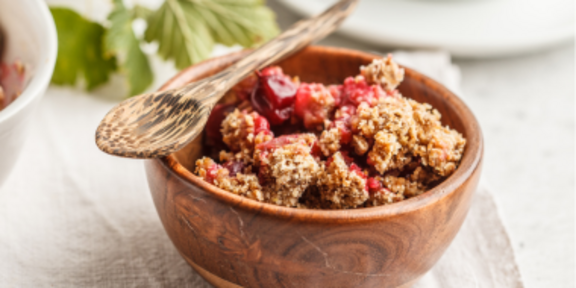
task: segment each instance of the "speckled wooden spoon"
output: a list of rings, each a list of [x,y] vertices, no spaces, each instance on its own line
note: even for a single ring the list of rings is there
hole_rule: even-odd
[[[154,158],[168,155],[180,149],[201,133],[214,106],[227,91],[253,71],[269,65],[317,40],[321,39],[336,29],[341,23],[352,11],[359,0],[342,0],[321,14],[311,19],[300,21],[274,39],[263,45],[246,57],[218,74],[187,85],[182,88],[146,94],[131,98],[122,102],[111,110],[101,122],[96,132],[96,144],[104,152],[118,156],[134,158]]]

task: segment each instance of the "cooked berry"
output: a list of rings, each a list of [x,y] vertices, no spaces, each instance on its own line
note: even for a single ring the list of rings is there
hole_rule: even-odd
[[[367,179],[368,190],[373,193],[378,191],[383,188],[381,181],[373,177],[371,177]]]
[[[299,135],[282,135],[271,140],[260,144],[256,146],[256,149],[261,151],[264,152],[268,152],[272,151],[277,148],[299,141]]]
[[[237,96],[240,100],[249,100],[253,92],[257,87],[258,81],[259,79],[257,74],[256,73],[252,73],[248,76],[235,86],[234,85],[233,90]]]
[[[235,104],[219,104],[214,107],[207,121],[205,131],[206,129],[207,144],[213,147],[217,147],[221,148],[224,146],[223,137],[221,130],[221,125],[223,121],[229,113],[233,112],[235,108]]]
[[[334,99],[335,103],[336,106],[340,106],[342,98],[343,89],[343,85],[330,85],[329,84],[328,89]]]
[[[270,125],[267,119],[261,116],[254,118],[254,134],[257,135],[262,132],[269,135],[272,134],[270,127]]]
[[[232,160],[234,161],[229,161],[223,164],[222,167],[227,169],[229,171],[229,175],[230,177],[234,177],[239,173],[243,172],[246,166],[243,161],[236,161]]]
[[[297,89],[296,84],[287,76],[283,74],[281,68],[277,67],[269,67],[258,73],[259,79],[257,88],[253,92],[251,96],[251,102],[254,109],[268,119],[272,125],[279,125],[290,118],[293,110],[293,105]]]
[[[350,77],[346,78],[344,84],[342,88],[342,99],[340,104],[341,106],[350,105],[357,107],[360,103],[365,102],[372,106],[376,104],[379,98],[387,96],[382,88],[378,85],[369,85],[366,81],[363,76],[358,76],[356,77]]]
[[[205,178],[206,181],[212,184],[214,184],[214,180],[217,178],[219,170],[223,168],[221,165],[214,163],[208,167],[207,172]]]
[[[308,130],[322,130],[325,120],[328,120],[330,114],[335,106],[335,102],[334,98],[328,89],[324,85],[315,83],[310,84],[306,83],[302,83],[298,89],[294,106],[294,114],[301,119]]]

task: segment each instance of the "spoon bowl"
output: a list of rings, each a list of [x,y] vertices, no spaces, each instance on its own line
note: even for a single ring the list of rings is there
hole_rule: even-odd
[[[96,134],[97,144],[104,152],[115,155],[132,158],[150,158],[169,154],[180,149],[190,141],[187,140],[196,138],[202,130],[215,102],[219,99],[220,89],[212,84],[218,83],[208,78],[186,86],[186,90],[175,89],[148,94],[132,98],[122,102],[106,115],[97,130]],[[185,92],[194,95],[205,95],[205,98],[185,97]]]

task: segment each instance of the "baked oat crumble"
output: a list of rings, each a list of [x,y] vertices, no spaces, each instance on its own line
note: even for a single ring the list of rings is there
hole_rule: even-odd
[[[404,77],[404,70],[389,56],[361,67],[359,75],[347,78],[342,85],[325,85],[317,83],[305,83],[285,75],[280,67],[273,66],[254,73],[232,90],[239,102],[234,105],[218,105],[210,117],[206,134],[208,149],[219,158],[219,163],[207,157],[197,160],[195,173],[207,182],[232,193],[260,201],[284,206],[311,209],[346,209],[387,205],[424,193],[452,174],[457,168],[467,142],[460,133],[441,124],[439,112],[430,105],[404,97],[397,89]]]
[[[327,160],[324,164],[324,168],[319,178],[318,186],[320,188],[322,200],[332,209],[350,208],[355,208],[363,204],[369,197],[368,191],[366,190],[367,176],[356,164],[352,163],[352,159],[338,151]]]

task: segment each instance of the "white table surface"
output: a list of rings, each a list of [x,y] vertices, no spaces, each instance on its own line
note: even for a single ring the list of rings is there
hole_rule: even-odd
[[[574,44],[569,44],[531,55],[485,60],[455,60],[462,73],[462,97],[471,108],[480,122],[485,138],[486,147],[482,181],[488,184],[494,194],[505,225],[509,232],[523,279],[526,287],[574,287],[575,256],[574,187],[574,82]],[[387,52],[388,50],[364,44],[336,35],[323,40],[319,44],[346,47],[370,51]],[[282,28],[286,28],[300,18],[279,4],[272,0],[267,4],[275,10]]]

